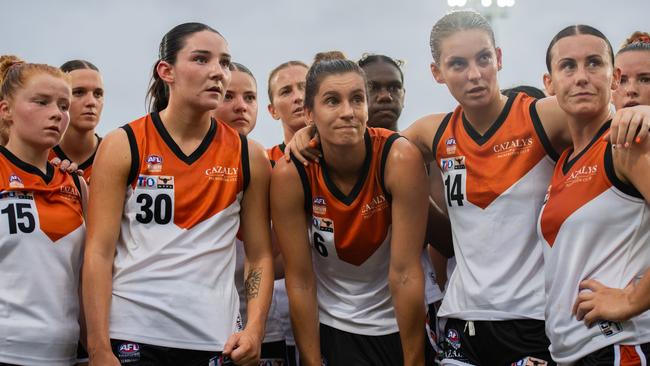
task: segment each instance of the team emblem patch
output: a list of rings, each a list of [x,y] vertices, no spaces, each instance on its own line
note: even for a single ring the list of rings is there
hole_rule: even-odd
[[[460,337],[458,333],[455,329],[449,329],[447,333],[446,340],[446,342],[450,345],[455,349],[459,349],[461,344]]]
[[[125,343],[121,343],[118,349],[118,356],[121,363],[127,363],[136,362],[140,360],[140,349],[139,344],[135,343],[127,342]]]
[[[454,137],[452,136],[445,141],[446,149],[447,154],[455,154],[456,152],[456,141]]]
[[[598,323],[599,324],[599,328],[602,333],[605,337],[610,337],[623,331],[623,328],[621,324],[622,323],[610,321],[605,320]]]
[[[19,176],[15,174],[11,174],[9,178],[9,187],[16,188],[24,188],[24,185],[22,180]]]
[[[525,358],[511,364],[511,366],[544,366],[548,365],[548,362],[544,360],[533,357],[525,357]]]
[[[334,227],[333,220],[326,218],[321,218],[320,221],[319,229],[320,231],[324,231],[332,233],[334,232]]]
[[[158,172],[162,171],[163,158],[161,156],[154,154],[152,154],[146,157],[147,170],[150,172]]]
[[[312,210],[314,214],[321,215],[325,215],[327,210],[327,204],[325,198],[320,196],[316,196],[318,197],[314,197],[313,201]]]
[[[466,169],[466,160],[465,156],[455,156],[455,157],[440,159],[440,167],[442,172],[446,172],[454,170],[461,170]]]

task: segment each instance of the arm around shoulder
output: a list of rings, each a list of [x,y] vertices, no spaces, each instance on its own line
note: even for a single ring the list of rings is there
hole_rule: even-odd
[[[427,162],[432,162],[435,158],[435,153],[433,143],[436,134],[440,126],[447,114],[432,114],[423,117],[415,121],[406,129],[399,133],[405,137],[419,149],[423,158]]]

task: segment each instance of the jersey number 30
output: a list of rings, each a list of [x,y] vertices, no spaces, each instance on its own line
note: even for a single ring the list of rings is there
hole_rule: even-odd
[[[155,223],[163,225],[169,223],[172,217],[172,201],[170,196],[166,194],[158,194],[154,199],[151,195],[142,193],[136,199],[137,203],[141,204],[140,208],[141,212],[136,215],[136,220],[141,223],[146,224],[150,223],[153,219]]]

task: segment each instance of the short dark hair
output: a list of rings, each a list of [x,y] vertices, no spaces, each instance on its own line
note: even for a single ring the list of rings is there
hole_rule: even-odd
[[[595,36],[604,40],[608,48],[610,56],[612,67],[614,64],[614,56],[612,47],[610,42],[604,34],[595,28],[588,25],[580,24],[568,26],[563,29],[555,35],[551,41],[547,49],[546,54],[546,64],[548,72],[551,73],[551,52],[553,47],[560,39],[571,36],[580,35],[591,35]]]
[[[364,54],[357,62],[358,65],[365,70],[367,66],[377,63],[386,63],[394,66],[399,72],[401,81],[404,82],[404,76],[401,67],[403,61],[394,59],[388,56],[381,54]]]
[[[87,60],[75,59],[76,60],[71,60],[64,63],[59,68],[64,72],[68,73],[72,71],[84,69],[90,69],[99,72],[99,69],[93,64]]]
[[[257,83],[256,79],[251,70],[242,64],[237,62],[231,62],[229,67],[230,71],[237,71],[245,73],[251,77],[255,83]]]

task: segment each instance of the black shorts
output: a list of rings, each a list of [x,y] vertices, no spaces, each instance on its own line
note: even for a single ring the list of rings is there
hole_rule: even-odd
[[[295,345],[287,345],[286,348],[286,358],[288,362],[288,366],[298,366],[300,365],[299,354]]]
[[[261,358],[258,366],[287,366],[288,364],[286,358],[286,345],[284,340],[280,341],[263,343],[261,349]]]
[[[479,366],[532,365],[536,366],[555,365],[548,350],[550,343],[546,335],[543,321],[525,319],[498,321],[468,321],[450,318],[446,321],[444,338],[441,344],[443,348],[443,365],[474,365]]]
[[[646,365],[648,360],[650,360],[650,343],[647,343],[639,345],[614,345],[603,348],[588,355],[579,360],[575,365],[576,366],[607,365],[619,366],[623,365],[628,366],[637,366]],[[643,359],[647,362],[642,362]]]
[[[222,356],[221,352],[213,351],[200,351],[158,346],[116,339],[111,339],[112,351],[122,365],[137,366],[175,366],[179,365],[190,366],[227,366],[235,364],[229,358]]]
[[[320,323],[320,343],[324,366],[396,366],[403,365],[403,359],[401,343],[399,333],[393,333],[388,335],[378,336],[371,336],[355,334],[336,329]]]

